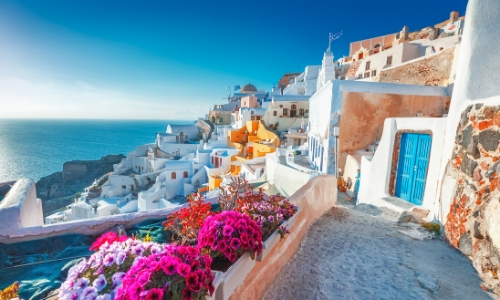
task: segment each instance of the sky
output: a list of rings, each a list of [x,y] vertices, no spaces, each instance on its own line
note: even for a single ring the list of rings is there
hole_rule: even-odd
[[[159,120],[194,119],[204,116],[214,104],[223,104],[227,98],[228,88],[249,83],[268,91],[275,86],[284,73],[303,71],[306,65],[320,65],[323,53],[328,46],[328,34],[343,31],[343,35],[331,45],[336,59],[348,54],[350,42],[397,32],[405,25],[412,31],[447,20],[451,11],[458,11],[461,16],[465,14],[467,0],[374,1],[290,0],[199,1],[151,0],[147,1],[39,0],[0,0],[0,118],[152,119]]]

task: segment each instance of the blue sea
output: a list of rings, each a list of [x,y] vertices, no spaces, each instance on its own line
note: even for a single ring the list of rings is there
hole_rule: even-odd
[[[96,160],[108,154],[126,154],[134,150],[136,146],[154,142],[156,133],[165,131],[168,124],[189,124],[195,121],[147,120],[56,120],[0,119],[0,182],[14,180],[22,178],[30,178],[37,181],[41,178],[58,171],[62,171],[63,163],[74,160]]]

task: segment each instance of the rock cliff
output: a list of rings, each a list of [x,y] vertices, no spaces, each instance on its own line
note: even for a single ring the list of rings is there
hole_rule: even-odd
[[[84,188],[90,186],[95,179],[98,179],[105,174],[113,171],[113,165],[120,162],[124,156],[120,154],[118,155],[108,155],[103,157],[99,160],[73,161],[64,163],[62,172],[57,172],[42,178],[36,183],[37,197],[42,200],[44,214],[45,216],[73,202],[76,194],[82,192]]]

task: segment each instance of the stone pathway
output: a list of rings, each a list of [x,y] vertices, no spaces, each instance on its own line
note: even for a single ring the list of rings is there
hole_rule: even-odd
[[[399,232],[401,228],[395,221],[398,215],[393,212],[371,206],[359,205],[352,209],[344,207],[332,208],[312,225],[296,254],[284,268],[269,290],[263,296],[263,300],[319,299],[474,299],[495,299],[495,297],[483,291],[480,287],[481,282],[469,259],[440,239],[417,240]],[[339,203],[354,207],[343,199],[339,199]]]

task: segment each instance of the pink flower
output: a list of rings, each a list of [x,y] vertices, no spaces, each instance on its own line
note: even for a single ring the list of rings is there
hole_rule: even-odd
[[[231,236],[234,231],[233,227],[229,225],[225,225],[223,229],[223,235],[226,236]]]
[[[199,281],[198,275],[194,272],[191,272],[186,278],[186,287],[190,289],[191,290],[196,292],[200,290]]]
[[[238,250],[239,246],[240,248],[241,243],[239,239],[235,238],[233,238],[230,243],[231,248],[234,250]]]
[[[186,277],[191,271],[191,266],[187,265],[189,264],[182,263],[177,266],[177,273],[183,277]]]
[[[142,287],[144,287],[149,281],[151,273],[147,271],[143,271],[137,278],[137,284],[141,286]]]
[[[145,299],[148,300],[161,300],[163,297],[163,293],[164,295],[163,289],[159,288],[152,288],[148,293]]]
[[[167,257],[165,264],[162,266],[162,270],[163,270],[165,274],[170,275],[174,275],[177,269],[178,264],[176,260],[172,258],[168,259]]]

